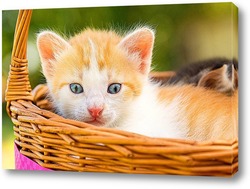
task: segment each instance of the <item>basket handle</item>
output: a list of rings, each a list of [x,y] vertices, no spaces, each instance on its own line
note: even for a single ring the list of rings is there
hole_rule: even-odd
[[[11,101],[22,100],[26,100],[33,101],[33,97],[31,93],[31,87],[28,75],[28,71],[27,48],[27,44],[28,32],[31,18],[32,14],[32,10],[20,10],[18,16],[15,30],[13,46],[11,60],[10,69],[7,82],[7,87],[5,95],[5,99],[7,102],[7,112],[10,114],[9,106]]]

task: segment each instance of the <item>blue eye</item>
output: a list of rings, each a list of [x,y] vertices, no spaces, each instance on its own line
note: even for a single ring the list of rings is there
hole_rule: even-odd
[[[80,84],[76,83],[72,83],[68,86],[70,86],[70,90],[74,93],[76,94],[83,93],[83,88]]]
[[[117,83],[113,83],[111,84],[110,84],[107,90],[108,93],[113,94],[117,94],[121,89],[121,84]]]

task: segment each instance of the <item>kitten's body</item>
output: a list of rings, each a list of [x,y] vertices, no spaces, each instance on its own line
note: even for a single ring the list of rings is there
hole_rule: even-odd
[[[154,40],[154,34],[149,28],[141,28],[130,33],[124,37],[122,37],[113,32],[89,30],[83,32],[67,41],[52,32],[43,32],[38,37],[38,47],[41,58],[43,69],[50,91],[50,95],[58,113],[67,118],[74,119],[90,123],[97,126],[110,127],[138,133],[154,137],[179,138],[198,140],[231,139],[237,138],[237,127],[238,123],[237,104],[238,93],[236,92],[233,96],[229,97],[213,91],[209,91],[189,85],[185,86],[178,86],[160,87],[149,79],[148,74],[150,71],[151,60]]]
[[[232,139],[237,138],[238,128],[238,116],[237,114],[238,94],[235,94],[231,97],[225,95],[217,92],[195,87],[191,85],[187,85],[182,87],[174,86],[166,87],[157,89],[152,86],[147,88],[133,105],[129,112],[130,114],[124,123],[120,124],[120,129],[121,129],[155,137],[178,138],[196,140],[201,140]]]

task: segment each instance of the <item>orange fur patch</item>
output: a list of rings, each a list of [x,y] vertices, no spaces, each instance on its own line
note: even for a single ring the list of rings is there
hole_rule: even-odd
[[[159,89],[158,98],[162,103],[171,101],[178,96],[181,96],[181,103],[180,108],[185,110],[185,115],[180,115],[180,117],[186,117],[188,122],[188,131],[189,129],[188,138],[190,139],[203,140],[207,139],[212,140],[215,138],[224,139],[234,139],[238,137],[238,90],[232,96],[228,96],[215,91],[205,89],[201,87],[194,87],[190,85],[184,86],[163,87]]]

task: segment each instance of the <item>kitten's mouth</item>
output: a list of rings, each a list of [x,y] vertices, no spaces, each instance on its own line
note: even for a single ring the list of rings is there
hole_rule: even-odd
[[[95,120],[87,121],[85,122],[96,126],[100,126],[104,125],[104,122],[100,121],[101,120],[93,119]]]

